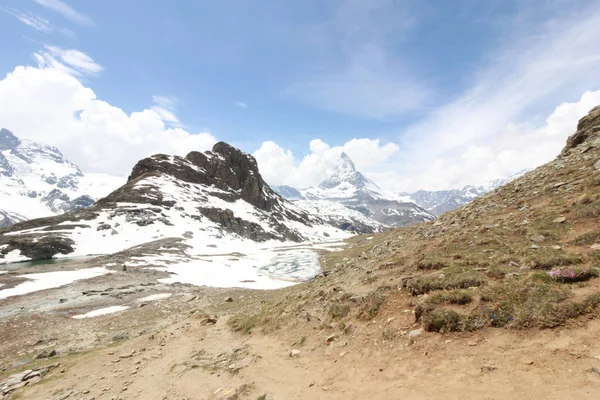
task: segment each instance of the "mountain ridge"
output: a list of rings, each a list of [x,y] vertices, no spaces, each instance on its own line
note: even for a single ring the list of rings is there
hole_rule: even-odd
[[[0,228],[23,220],[57,214],[87,207],[93,204],[94,200],[109,192],[122,179],[104,174],[84,174],[78,166],[71,162],[55,147],[19,138],[10,131],[3,128],[0,133]]]

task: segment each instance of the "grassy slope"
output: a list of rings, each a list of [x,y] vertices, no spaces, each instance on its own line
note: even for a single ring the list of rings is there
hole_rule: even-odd
[[[268,331],[279,328],[309,325],[317,329],[326,327],[344,329],[351,323],[360,324],[379,316],[399,320],[406,326],[417,322],[430,331],[453,331],[474,330],[486,327],[541,328],[557,327],[583,315],[597,315],[600,302],[600,280],[598,276],[600,261],[600,233],[600,164],[594,165],[600,161],[600,109],[581,121],[579,129],[558,158],[462,208],[444,215],[436,221],[388,231],[368,240],[364,236],[353,238],[351,248],[343,252],[331,253],[324,257],[324,269],[331,273],[309,284],[297,286],[277,293],[274,298],[245,310],[230,320],[234,329],[247,332],[257,329]]]

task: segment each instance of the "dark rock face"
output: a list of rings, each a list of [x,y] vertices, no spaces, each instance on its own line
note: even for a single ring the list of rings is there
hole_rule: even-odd
[[[571,149],[581,144],[595,136],[600,135],[600,106],[596,106],[585,116],[579,120],[577,127],[577,131],[567,139],[567,142],[562,152],[563,156]]]
[[[69,202],[65,210],[64,209],[65,212],[78,210],[89,207],[95,203],[93,202],[95,202],[93,198],[87,195],[83,195]]]
[[[206,217],[212,221],[217,223],[227,229],[243,237],[260,242],[273,239],[278,241],[279,237],[269,232],[265,232],[261,226],[255,223],[243,220],[243,219],[235,217],[234,213],[229,209],[207,208],[199,208],[199,211]],[[300,241],[303,239],[292,233],[290,233],[287,238],[294,241]],[[280,224],[276,227],[279,232],[284,232],[287,228]]]
[[[1,129],[0,132],[0,150],[9,150],[13,149],[18,146],[21,142],[12,132],[6,129]]]
[[[78,185],[79,181],[75,175],[67,175],[60,178],[57,183],[57,187],[63,189],[76,189]]]
[[[19,250],[21,254],[29,258],[34,261],[52,258],[55,254],[68,254],[74,251],[72,245],[75,243],[71,239],[58,236],[47,236],[39,237],[34,235],[32,236],[21,236],[17,237],[9,236],[0,236],[0,245],[9,245],[4,247],[0,253],[4,255],[14,250]]]
[[[68,203],[70,200],[69,196],[58,189],[54,189],[41,199],[42,202],[46,204],[48,208],[50,208],[53,212],[57,212],[62,211],[61,207],[64,203]]]
[[[127,181],[132,182],[144,176],[150,175],[168,174],[184,182],[207,185],[211,185],[224,191],[239,191],[239,197],[258,208],[270,211],[276,202],[274,200],[275,194],[263,180],[258,170],[258,166],[254,157],[237,149],[226,143],[220,142],[215,144],[211,152],[204,153],[198,152],[190,152],[185,158],[162,155],[158,155],[144,159],[137,163]],[[234,201],[231,197],[223,200]]]
[[[10,177],[14,174],[14,170],[6,158],[1,152],[0,154],[0,174],[1,176]]]

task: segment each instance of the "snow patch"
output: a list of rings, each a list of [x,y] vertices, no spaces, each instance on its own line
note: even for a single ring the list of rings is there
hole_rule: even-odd
[[[29,281],[24,282],[12,288],[0,290],[0,299],[3,299],[14,296],[22,295],[38,291],[64,286],[76,281],[95,277],[110,273],[110,271],[101,267],[69,271],[60,271],[21,275],[17,277],[29,279]]]
[[[0,259],[0,264],[12,263],[31,260],[30,259],[30,258],[23,255],[21,255],[21,251],[17,249],[16,249],[9,252],[8,253],[3,256],[5,257]]]
[[[138,302],[142,302],[157,301],[167,299],[171,297],[173,293],[160,293],[141,298],[136,301]]]
[[[72,318],[77,319],[81,319],[90,318],[103,315],[115,313],[120,312],[126,310],[130,308],[129,306],[110,306],[112,307],[108,307],[99,309],[83,314],[73,316]]]

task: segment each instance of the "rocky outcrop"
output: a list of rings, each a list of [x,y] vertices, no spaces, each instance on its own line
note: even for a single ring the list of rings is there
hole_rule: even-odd
[[[212,152],[203,153],[194,151],[189,153],[185,158],[169,156],[160,154],[142,160],[135,165],[127,182],[134,182],[146,176],[165,174],[170,175],[183,182],[213,186],[225,192],[237,191],[239,195],[234,197],[242,199],[262,210],[270,211],[277,202],[276,195],[264,181],[259,172],[257,163],[254,157],[237,149],[226,143],[220,142],[213,146]],[[229,195],[223,195],[224,199],[228,201],[235,200]]]
[[[73,247],[74,241],[68,238],[57,236],[42,236],[34,235],[12,236],[4,235],[0,237],[0,246],[2,246],[0,253],[3,256],[15,250],[19,250],[21,255],[25,256],[34,261],[39,260],[49,259],[58,254],[68,254],[73,252]]]
[[[562,152],[563,155],[568,153],[572,149],[589,140],[598,137],[600,130],[600,105],[591,110],[588,114],[579,120],[577,127],[577,131],[567,139],[567,142]]]

